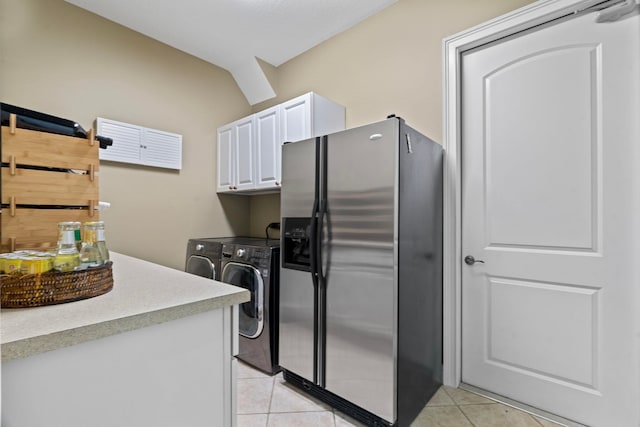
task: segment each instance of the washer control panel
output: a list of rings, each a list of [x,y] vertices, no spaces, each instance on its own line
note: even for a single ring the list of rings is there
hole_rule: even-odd
[[[247,246],[239,244],[229,243],[224,243],[222,250],[223,263],[233,261],[250,265],[256,267],[261,273],[265,277],[269,275],[269,270],[271,259],[271,250],[266,248]]]

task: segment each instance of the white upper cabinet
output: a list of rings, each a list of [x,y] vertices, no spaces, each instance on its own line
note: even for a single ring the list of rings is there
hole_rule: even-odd
[[[180,170],[182,166],[182,136],[178,134],[147,128],[140,126],[97,117],[97,135],[113,138],[113,145],[104,150],[99,150],[99,160],[104,160]]]
[[[280,120],[281,112],[279,106],[275,106],[254,115],[256,120],[256,188],[270,188],[279,187],[281,178],[280,169],[281,153]]]
[[[233,147],[234,135],[234,128],[232,124],[218,129],[217,134],[217,192],[232,191],[235,183],[234,174],[234,167],[233,165],[235,156]]]
[[[328,99],[311,92],[280,104],[282,118],[281,122],[282,142],[292,142],[323,135],[346,129],[345,128],[345,108]]]
[[[218,129],[218,192],[237,192],[245,194],[279,191],[281,179],[281,147],[283,143],[301,140],[334,132],[345,129],[345,107],[314,93],[310,92],[225,126]],[[247,126],[251,122],[251,131],[245,130],[241,138],[237,136],[241,131],[239,125]]]
[[[249,117],[236,122],[235,128],[235,139],[234,144],[237,155],[234,162],[236,173],[236,186],[235,190],[240,190],[251,189],[255,187],[255,138],[254,133],[255,121],[255,117]]]
[[[255,122],[253,115],[239,120],[218,129],[217,134],[218,143],[217,148],[218,163],[217,174],[217,192],[228,192],[239,191],[254,187],[255,174],[254,170],[255,142],[254,132]]]
[[[281,104],[280,107],[282,114],[281,126],[283,142],[291,142],[305,139],[311,137],[311,107],[310,94],[306,94],[299,97]]]

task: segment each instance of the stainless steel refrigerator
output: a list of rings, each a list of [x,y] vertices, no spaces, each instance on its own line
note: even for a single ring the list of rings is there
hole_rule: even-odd
[[[442,151],[441,146],[406,125],[402,119],[392,116],[388,120],[316,138],[285,144],[282,148],[280,318],[279,359],[286,381],[370,426],[408,426],[442,382]]]

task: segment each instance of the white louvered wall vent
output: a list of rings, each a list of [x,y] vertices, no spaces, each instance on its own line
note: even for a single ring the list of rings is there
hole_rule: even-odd
[[[172,133],[102,118],[97,118],[97,135],[113,138],[113,145],[105,149],[99,150],[99,159],[104,160],[180,170],[182,166],[182,135]]]

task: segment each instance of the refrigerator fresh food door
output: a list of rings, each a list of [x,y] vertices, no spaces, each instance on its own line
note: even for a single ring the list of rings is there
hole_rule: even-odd
[[[397,159],[399,122],[396,118],[329,135],[327,146],[327,202],[328,212],[325,221],[322,257],[326,276],[326,369],[324,375],[326,389],[388,421],[394,422],[396,418],[395,375],[396,344],[397,248],[395,243],[397,210]]]
[[[281,249],[283,254],[280,275],[279,362],[281,367],[311,381],[316,381],[314,367],[316,360],[315,354],[314,311],[316,295],[310,267],[310,231],[311,217],[315,199],[316,171],[316,151],[318,146],[315,138],[282,145],[282,183],[281,196],[282,236]]]

